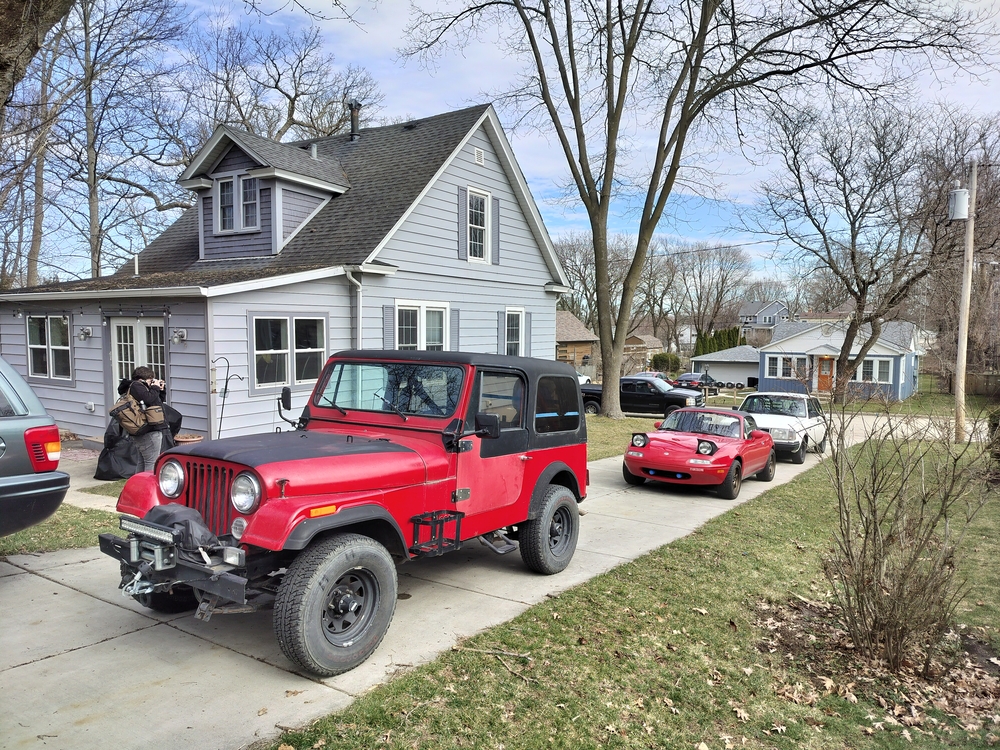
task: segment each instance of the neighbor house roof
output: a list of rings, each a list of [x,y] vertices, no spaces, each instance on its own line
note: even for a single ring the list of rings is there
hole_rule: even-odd
[[[627,338],[630,339],[639,339],[646,348],[663,348],[662,340],[652,335],[646,334],[633,334]]]
[[[758,363],[760,359],[759,354],[759,350],[751,346],[745,345],[739,346],[692,357],[692,361],[726,363]]]
[[[151,296],[158,290],[203,288],[327,269],[366,266],[365,270],[378,270],[377,252],[480,123],[492,135],[524,214],[538,241],[555,285],[567,283],[543,224],[491,105],[486,104],[393,125],[364,129],[356,141],[347,133],[295,144],[282,144],[229,128],[219,128],[180,180],[197,179],[201,169],[209,169],[234,142],[258,162],[289,172],[308,172],[317,179],[341,183],[346,191],[333,197],[275,256],[213,260],[199,260],[198,208],[190,208],[139,254],[139,276],[135,276],[131,260],[112,275],[84,281],[61,283],[5,292],[4,296],[24,293],[73,292],[132,289]],[[312,159],[307,146],[316,143],[318,159]],[[384,271],[395,270],[383,264]]]
[[[816,321],[789,321],[776,325],[771,342],[764,348],[769,348],[782,341],[791,338],[809,330],[819,328],[825,330],[828,337],[832,339],[842,339],[846,324],[842,322],[824,323]],[[882,330],[879,337],[879,342],[902,351],[911,351],[916,329],[915,324],[905,321],[887,321],[882,324]],[[863,324],[858,333],[858,343],[866,341],[871,335],[871,328],[870,324]]]
[[[599,337],[592,333],[572,312],[561,310],[556,310],[556,343],[579,342],[594,342],[599,341]]]
[[[772,303],[767,301],[751,301],[749,302],[745,302],[739,307],[738,315],[740,318],[757,315],[759,312]]]

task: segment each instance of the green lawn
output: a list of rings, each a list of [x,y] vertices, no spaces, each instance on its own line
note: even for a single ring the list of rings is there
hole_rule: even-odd
[[[927,701],[911,715],[908,700],[919,700],[918,688],[857,668],[831,673],[824,662],[822,637],[814,643],[801,633],[801,649],[777,648],[772,623],[778,612],[807,599],[825,605],[827,586],[820,567],[821,556],[829,549],[834,512],[828,478],[822,465],[705,525],[701,530],[534,607],[513,620],[463,642],[460,647],[361,696],[348,709],[318,722],[306,732],[285,734],[279,743],[287,748],[701,748],[835,748],[984,747],[997,741],[1000,729],[989,721],[971,732]],[[961,620],[996,637],[1000,556],[997,551],[1000,510],[995,502],[976,524],[973,550],[963,565],[973,588]]]
[[[63,503],[53,516],[40,524],[14,534],[0,537],[0,558],[10,555],[49,552],[57,550],[95,546],[97,542],[97,534],[105,532],[116,532],[118,528],[118,514],[98,510],[82,509]]]

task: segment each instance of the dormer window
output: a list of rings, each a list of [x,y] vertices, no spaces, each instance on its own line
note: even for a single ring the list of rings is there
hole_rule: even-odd
[[[232,232],[257,231],[259,227],[259,188],[257,178],[245,176],[233,176],[216,180],[216,187],[218,199],[217,232]]]

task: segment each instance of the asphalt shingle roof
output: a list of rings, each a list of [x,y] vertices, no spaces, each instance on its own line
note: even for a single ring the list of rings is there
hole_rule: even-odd
[[[594,342],[599,341],[599,337],[592,333],[572,312],[561,310],[556,310],[556,341],[560,343],[567,342]]]
[[[754,363],[759,362],[760,356],[759,350],[751,346],[745,345],[734,347],[719,351],[692,357],[692,361],[711,362],[741,362]]]

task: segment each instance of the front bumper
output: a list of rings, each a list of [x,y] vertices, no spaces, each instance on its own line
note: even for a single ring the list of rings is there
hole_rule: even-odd
[[[68,474],[57,471],[0,478],[0,536],[12,534],[44,521],[56,511],[62,502],[69,488],[70,479]]]
[[[783,440],[782,441],[774,440],[774,448],[777,453],[794,453],[799,451],[802,442],[802,438],[797,438],[793,441]]]
[[[632,456],[627,453],[623,461],[631,474],[641,476],[649,480],[696,485],[712,486],[720,484],[724,481],[731,464],[692,465],[685,460],[681,461],[666,461],[652,457],[646,457]]]

